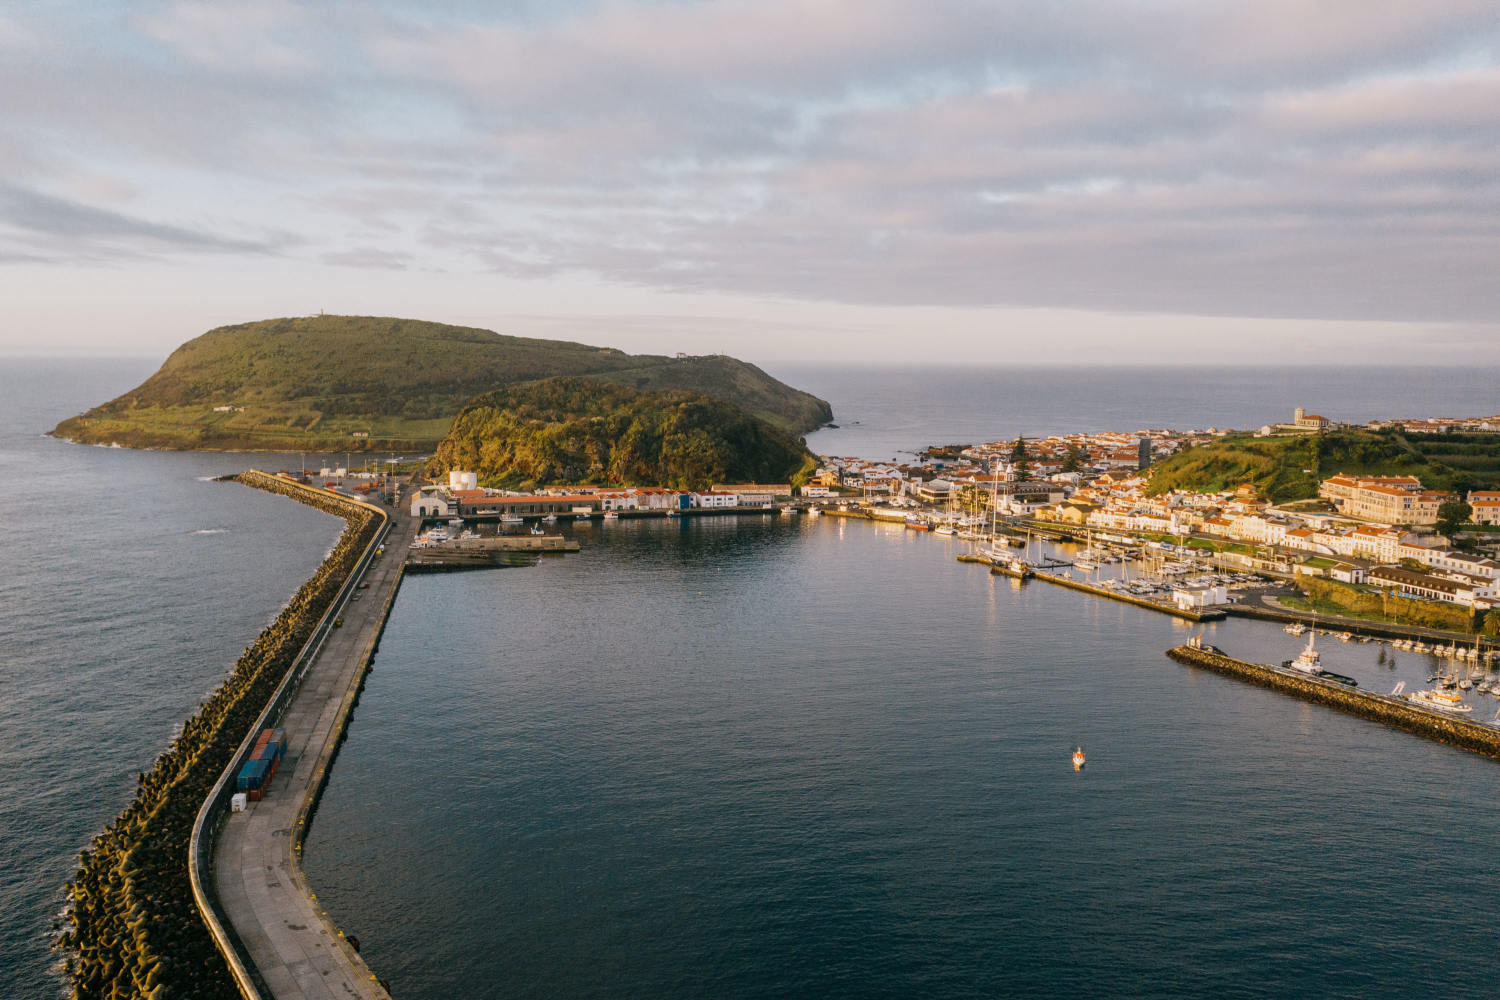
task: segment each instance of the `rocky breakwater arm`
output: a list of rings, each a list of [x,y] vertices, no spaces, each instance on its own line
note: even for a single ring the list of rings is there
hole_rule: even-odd
[[[328,558],[239,659],[231,676],[183,726],[182,735],[139,777],[136,798],[80,856],[80,867],[68,887],[71,901],[67,925],[55,942],[65,952],[65,972],[73,997],[238,998],[242,993],[200,908],[189,871],[190,845],[201,806],[250,736],[251,729],[387,519],[380,510],[253,471],[232,478],[254,487],[289,496],[346,519],[347,527]]]
[[[1166,655],[1178,662],[1231,676],[1265,687],[1483,754],[1500,758],[1500,729],[1441,712],[1418,707],[1403,698],[1362,691],[1296,671],[1237,660],[1211,647],[1185,644],[1169,650]]]

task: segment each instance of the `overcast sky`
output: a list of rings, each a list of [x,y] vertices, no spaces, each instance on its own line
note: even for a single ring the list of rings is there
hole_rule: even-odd
[[[160,353],[216,324],[319,311],[413,316],[642,350],[725,351],[756,359],[1362,362],[1500,362],[1500,4],[1493,0],[1299,0],[960,2],[952,0],[678,0],[674,2],[300,3],[280,1],[109,4],[7,0],[0,16],[0,353]]]

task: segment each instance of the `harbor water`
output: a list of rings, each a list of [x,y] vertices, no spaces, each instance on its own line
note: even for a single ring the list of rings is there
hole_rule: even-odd
[[[1237,620],[1204,626],[1038,582],[1022,584],[955,561],[959,540],[860,520],[753,517],[600,524],[578,529],[585,551],[520,571],[407,580],[305,851],[307,870],[320,899],[401,997],[684,996],[1382,996],[1494,994],[1500,975],[1483,960],[1500,935],[1492,915],[1500,763],[1167,660],[1162,651],[1196,634],[1250,661],[1290,659],[1302,643],[1275,625]],[[1372,685],[1391,682],[1376,647],[1327,641],[1326,666]],[[1089,764],[1075,773],[1069,755],[1081,744]]]

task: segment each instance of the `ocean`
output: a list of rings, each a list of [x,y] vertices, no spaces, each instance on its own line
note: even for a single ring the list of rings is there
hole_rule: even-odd
[[[764,367],[771,375],[832,402],[836,427],[808,434],[809,448],[821,455],[857,456],[873,460],[907,459],[926,446],[1103,430],[1249,428],[1291,420],[1296,406],[1339,422],[1442,416],[1490,416],[1500,412],[1500,369],[1489,367],[1310,367],[1291,364],[1272,367],[1106,367],[1083,364],[1064,366],[841,366],[768,363]]]
[[[1494,941],[1497,762],[1168,661],[1162,652],[1196,632],[1165,616],[1037,583],[1021,585],[955,561],[958,541],[860,522],[761,516],[579,527],[582,552],[523,569],[407,579],[307,844],[306,865],[320,898],[399,997],[625,996],[1377,996],[1494,994],[1500,977],[1482,958]],[[76,854],[132,795],[134,779],[328,551],[342,522],[291,502],[207,478],[267,459],[78,447],[40,436],[58,420],[139,383],[152,362],[0,362],[0,450],[10,567],[0,593],[0,997],[55,997],[61,988],[45,943]],[[1259,424],[1296,404],[1337,419],[1495,410],[1481,379],[1422,370],[1281,375],[1200,370],[966,372],[766,367],[832,402],[839,427],[809,436],[816,451],[881,458],[933,444],[1085,429]],[[1414,653],[1381,664],[1376,647],[1333,644],[1324,660],[1368,687],[1421,677],[1430,666]],[[1273,626],[1236,620],[1209,627],[1207,640],[1250,660],[1284,660],[1301,644]],[[1083,773],[1067,761],[1077,744],[1090,754]]]

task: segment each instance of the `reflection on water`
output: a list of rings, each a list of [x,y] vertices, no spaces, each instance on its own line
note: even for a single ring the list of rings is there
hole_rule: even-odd
[[[580,554],[517,572],[407,581],[306,850],[309,875],[342,928],[359,936],[369,962],[405,996],[1142,995],[1406,996],[1418,991],[1486,993],[1500,985],[1500,973],[1466,958],[1493,940],[1487,922],[1500,771],[1487,759],[1167,660],[1162,651],[1196,634],[1250,661],[1287,660],[1302,643],[1271,624],[1234,620],[1204,626],[1038,582],[1024,584],[957,561],[958,540],[841,518],[734,518],[594,524]],[[1379,647],[1325,641],[1328,667],[1382,689],[1427,667],[1414,656],[1380,664]],[[1081,744],[1089,767],[1075,773],[1068,757]]]

